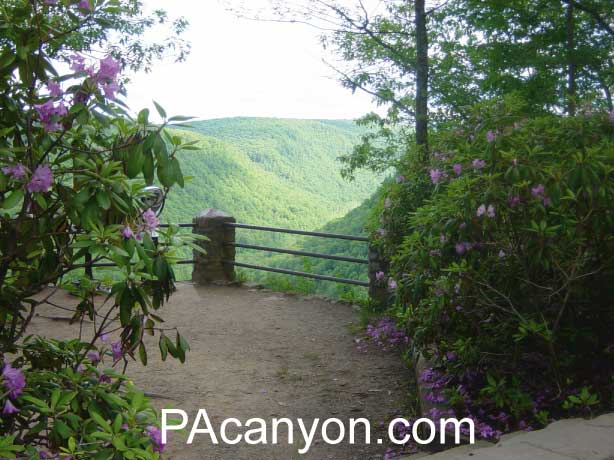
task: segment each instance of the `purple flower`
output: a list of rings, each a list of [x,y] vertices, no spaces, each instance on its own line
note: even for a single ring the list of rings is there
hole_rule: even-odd
[[[486,135],[487,141],[490,143],[494,142],[496,140],[497,136],[497,135],[494,131],[490,130],[489,130]]]
[[[43,104],[39,104],[34,106],[46,131],[57,131],[62,126],[57,122],[56,117],[63,117],[68,113],[65,105],[60,102],[57,107],[51,99]]]
[[[106,83],[102,83],[100,86],[104,93],[105,97],[109,99],[114,100],[116,99],[116,94],[115,94],[120,88],[118,84],[114,81]]]
[[[53,174],[51,170],[48,165],[39,165],[35,170],[26,188],[29,193],[42,192],[47,192],[53,182]]]
[[[56,97],[62,96],[62,92],[61,85],[55,81],[49,80],[46,84],[46,86],[51,96]]]
[[[485,167],[486,166],[486,162],[484,160],[480,159],[474,159],[472,163],[472,166],[476,169],[481,169]]]
[[[70,69],[76,72],[83,72],[85,69],[85,58],[82,56],[75,54],[74,53],[71,57],[71,62]]]
[[[506,252],[505,254],[504,250],[500,250],[498,254],[499,259],[500,258],[505,258],[506,256]]]
[[[544,185],[540,184],[539,184],[536,186],[532,187],[531,192],[534,197],[540,197],[544,195],[545,189]]]
[[[457,163],[453,165],[453,169],[454,173],[458,176],[460,176],[462,172],[462,165],[459,163]]]
[[[121,230],[121,234],[125,239],[129,239],[134,237],[134,234],[130,226],[126,226]]]
[[[447,243],[448,241],[448,237],[446,235],[442,234],[440,236],[440,242],[442,245]]]
[[[98,71],[96,75],[98,79],[110,81],[114,81],[119,72],[121,67],[119,62],[115,60],[112,56],[108,56],[108,57],[100,61],[100,66]]]
[[[545,196],[543,199],[543,205],[546,206],[546,207],[551,205],[552,203],[552,201],[550,197]]]
[[[458,255],[462,255],[471,250],[473,246],[471,243],[467,242],[460,242],[455,245],[455,249]]]
[[[452,351],[450,351],[446,353],[446,359],[451,362],[455,361],[458,359],[458,355],[454,352]]]
[[[7,399],[3,408],[2,413],[4,415],[9,415],[14,414],[19,412],[19,409],[13,405],[11,401]]]
[[[483,216],[486,212],[486,206],[483,204],[479,206],[476,212],[477,217],[479,217]]]
[[[493,218],[495,217],[495,209],[493,205],[491,203],[487,208],[487,213],[488,217]]]
[[[383,281],[385,278],[385,273],[382,271],[378,271],[377,273],[376,271],[375,277],[377,281]]]
[[[519,195],[513,195],[515,196],[510,196],[508,199],[508,203],[510,207],[514,207],[520,204],[521,200],[521,199]]]
[[[155,452],[162,453],[166,446],[162,442],[162,434],[160,429],[154,426],[148,426],[145,431],[145,434],[151,439],[153,446],[153,451]]]
[[[87,10],[91,11],[92,9],[91,5],[89,0],[80,0],[78,6],[80,9]]]
[[[26,174],[26,170],[24,165],[20,163],[15,164],[17,165],[11,166],[7,166],[2,168],[2,172],[16,180],[20,180],[24,178]]]
[[[398,286],[395,280],[391,278],[388,281],[388,288],[391,290],[396,290]]]
[[[58,0],[45,0],[45,4],[48,5],[56,5],[58,2]]]
[[[154,231],[159,225],[159,221],[154,211],[148,208],[142,215],[143,222],[145,230],[150,232]]]
[[[117,341],[119,342],[113,342],[111,345],[111,349],[114,362],[115,361],[117,361],[121,359],[123,355],[122,346],[121,342]]]
[[[100,353],[97,351],[92,351],[86,354],[87,358],[95,364],[99,362],[100,362],[101,358]]]
[[[405,181],[405,177],[402,175],[398,175],[395,180],[396,180],[396,183],[401,183]]]
[[[8,363],[6,363],[3,368],[2,372],[3,382],[5,387],[8,391],[11,398],[16,398],[22,393],[25,386],[26,381],[23,372],[19,369],[14,368]]]
[[[430,172],[430,177],[433,184],[439,184],[444,176],[443,175],[442,171],[438,169],[431,169]]]

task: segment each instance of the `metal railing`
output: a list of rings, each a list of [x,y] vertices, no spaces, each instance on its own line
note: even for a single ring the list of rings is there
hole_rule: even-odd
[[[333,276],[310,273],[287,269],[264,266],[224,259],[224,263],[235,267],[251,269],[327,281],[364,287],[369,287],[369,283],[365,281],[342,278]],[[369,263],[368,259],[363,259],[354,257],[319,253],[313,252],[248,244],[235,242],[225,243],[225,246],[266,252],[270,252],[338,261],[364,265]],[[235,223],[226,223],[225,226],[234,228],[315,237],[360,242],[368,242],[369,238],[360,236],[329,233],[308,231]],[[99,268],[117,266],[112,262],[86,263],[86,267]],[[186,259],[175,262],[181,265],[195,264],[197,260],[191,259]],[[194,228],[197,224],[191,223],[171,224],[183,228]],[[160,228],[169,228],[170,224],[161,224]]]
[[[365,287],[369,287],[369,282],[343,278],[333,276],[316,274],[287,269],[278,268],[225,260],[224,263],[237,267],[245,268],[289,275],[353,285]],[[368,259],[361,259],[353,257],[318,253],[288,249],[277,248],[232,242],[224,245],[230,247],[239,248],[301,256],[340,261],[359,264],[369,264]],[[368,242],[369,238],[358,236],[328,233],[286,229],[279,228],[235,223],[226,223],[225,226],[235,228],[279,233],[335,239],[362,242]]]

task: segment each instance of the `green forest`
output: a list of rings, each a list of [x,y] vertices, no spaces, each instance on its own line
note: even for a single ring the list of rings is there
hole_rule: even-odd
[[[186,141],[197,141],[198,150],[185,150],[179,154],[183,172],[189,179],[184,188],[175,188],[169,193],[161,220],[170,223],[188,223],[205,208],[220,209],[234,216],[238,222],[301,230],[321,230],[334,233],[362,235],[369,205],[369,200],[382,181],[382,174],[365,172],[350,180],[342,178],[339,157],[350,152],[365,130],[351,121],[337,120],[306,120],[251,118],[223,119],[196,121],[176,132]],[[315,252],[366,257],[366,244],[362,243],[243,230],[237,231],[237,242],[307,250]],[[238,261],[366,280],[366,266],[318,259],[308,259],[250,250],[238,250]],[[241,277],[254,280],[283,289],[324,293],[333,296],[347,293],[346,289],[327,282],[312,282],[285,275],[277,275],[241,269]],[[176,268],[178,279],[189,279],[192,267],[180,266]]]

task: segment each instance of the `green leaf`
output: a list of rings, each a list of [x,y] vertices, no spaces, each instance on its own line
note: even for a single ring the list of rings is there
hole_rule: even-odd
[[[155,101],[153,101],[153,103],[157,111],[161,118],[166,119],[167,114],[166,113],[164,109]]]
[[[22,200],[24,196],[23,190],[17,189],[10,193],[3,201],[2,206],[5,209],[10,209],[18,205]]]
[[[138,123],[142,124],[146,124],[148,123],[149,111],[146,107],[145,109],[143,109],[139,112],[137,120],[138,120]]]
[[[146,348],[142,342],[141,342],[139,346],[139,351],[138,349],[139,357],[141,362],[145,367],[147,364],[147,353]]]

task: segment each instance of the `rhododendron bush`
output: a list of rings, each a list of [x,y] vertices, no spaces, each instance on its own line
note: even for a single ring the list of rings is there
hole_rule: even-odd
[[[135,119],[128,115],[121,100],[123,66],[139,67],[134,54],[120,55],[121,47],[111,46],[113,54],[90,48],[105,45],[110,31],[141,34],[151,23],[134,19],[140,4],[130,1],[15,0],[3,3],[0,15],[0,406],[0,458],[155,459],[162,450],[155,414],[142,393],[121,375],[129,360],[138,358],[146,365],[148,353],[143,341],[144,334],[157,335],[164,360],[168,354],[183,361],[188,345],[177,331],[161,328],[158,312],[175,289],[173,269],[177,248],[193,242],[177,234],[177,228],[159,229],[156,214],[142,205],[146,185],[157,183],[167,192],[174,186],[183,186],[184,179],[175,153],[187,146],[164,130],[168,123],[183,121],[182,117],[168,118],[162,107],[155,104],[163,124],[150,123],[148,110],[141,111]],[[29,337],[26,331],[41,304],[70,310],[76,339],[65,342]],[[111,262],[117,265],[111,290],[102,296],[97,284],[83,274],[87,254],[95,262]],[[76,307],[54,304],[51,295],[64,284],[76,297]],[[141,48],[144,66],[161,48],[148,53]],[[156,229],[160,233],[157,243],[151,235]],[[88,330],[83,320],[89,320],[95,327]],[[77,288],[66,281],[78,279]],[[70,68],[61,73],[56,68]]]
[[[587,106],[579,117],[542,116],[531,119],[521,116],[517,101],[484,105],[462,124],[436,133],[430,165],[410,164],[400,180],[388,186],[381,211],[382,228],[376,238],[391,259],[391,272],[384,275],[395,281],[393,314],[398,324],[406,326],[412,348],[432,360],[434,367],[424,379],[437,382],[428,398],[447,405],[459,415],[474,417],[484,428],[484,437],[492,437],[505,430],[540,426],[557,417],[584,414],[612,408],[614,384],[614,113]]]

